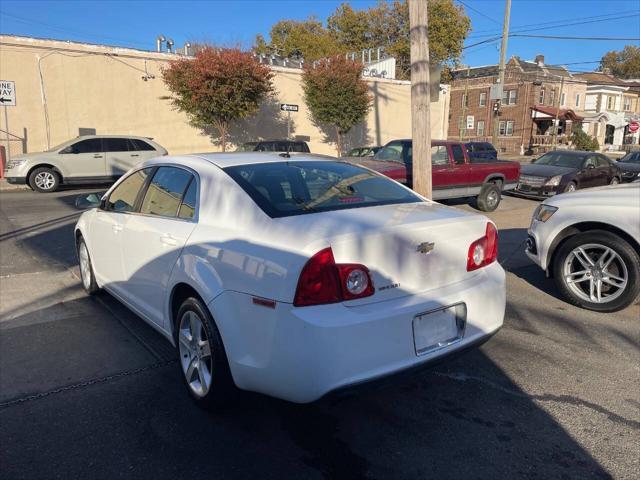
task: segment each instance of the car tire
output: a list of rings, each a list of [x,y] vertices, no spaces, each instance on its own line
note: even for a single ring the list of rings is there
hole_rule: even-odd
[[[60,182],[60,177],[54,170],[48,167],[40,167],[33,170],[29,175],[28,182],[32,190],[42,193],[50,193],[55,191],[58,189]]]
[[[176,318],[175,340],[179,366],[184,383],[192,398],[198,406],[208,409],[218,409],[228,406],[237,392],[236,388],[231,375],[225,349],[219,332],[211,314],[205,304],[197,298],[189,297],[182,303]]]
[[[89,252],[83,237],[80,237],[77,243],[77,253],[78,257],[81,281],[84,289],[91,296],[100,290],[96,281]]]
[[[479,210],[486,212],[492,212],[499,206],[501,199],[501,191],[499,186],[493,183],[489,183],[483,185],[479,195],[474,199],[474,206]]]
[[[563,296],[571,303],[580,307],[599,312],[614,312],[629,306],[636,298],[640,290],[640,257],[629,243],[617,235],[604,230],[595,230],[578,234],[563,242],[554,256],[552,268],[556,284]],[[578,248],[581,249],[594,266],[594,271]],[[604,255],[604,265],[600,262]],[[597,287],[600,282],[600,291]],[[574,281],[570,281],[572,276]]]
[[[575,191],[578,189],[577,184],[576,182],[572,181],[568,183],[564,190],[564,193],[570,193]]]
[[[611,185],[618,185],[620,183],[620,179],[619,178],[614,176],[611,181],[610,184]]]

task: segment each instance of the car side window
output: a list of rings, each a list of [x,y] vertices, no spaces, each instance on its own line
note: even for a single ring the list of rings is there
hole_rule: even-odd
[[[597,162],[595,156],[591,155],[592,156],[588,156],[584,162],[584,168],[588,168],[595,167],[597,166]]]
[[[106,203],[105,209],[108,211],[119,212],[129,212],[134,211],[137,199],[140,191],[144,185],[147,178],[153,168],[147,168],[136,171],[123,180],[110,194]]]
[[[152,145],[142,140],[138,139],[129,139],[129,141],[132,146],[131,150],[142,151],[154,151],[155,149]]]
[[[124,138],[104,138],[103,140],[104,152],[126,152],[130,150],[129,145],[128,139]]]
[[[180,168],[170,167],[159,167],[153,177],[147,189],[141,206],[140,213],[168,217],[175,217],[181,204],[185,190],[192,177],[189,172]]]
[[[178,217],[184,219],[192,219],[195,215],[197,196],[197,181],[193,177],[182,200],[178,213]]]
[[[431,146],[432,165],[449,165],[449,155],[446,146],[443,145],[439,146]]]
[[[458,144],[453,144],[452,148],[453,159],[456,165],[461,165],[465,163],[465,158],[464,153],[462,147]]]
[[[67,147],[59,153],[63,154],[71,154],[94,153],[103,153],[102,144],[102,139],[98,138],[96,139],[88,139],[80,141]]]
[[[598,166],[603,167],[610,167],[611,165],[611,163],[608,158],[602,155],[598,155],[597,159],[598,165]]]

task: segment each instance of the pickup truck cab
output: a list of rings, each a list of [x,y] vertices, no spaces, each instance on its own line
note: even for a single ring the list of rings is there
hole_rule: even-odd
[[[473,197],[476,208],[483,211],[494,211],[500,203],[502,191],[515,188],[520,174],[520,165],[516,162],[489,160],[483,162],[477,159],[471,162],[464,144],[460,142],[435,140],[431,146],[432,166],[433,200]],[[372,158],[360,158],[351,160],[372,169],[410,187],[413,183],[412,156],[412,139],[403,139],[390,141]]]

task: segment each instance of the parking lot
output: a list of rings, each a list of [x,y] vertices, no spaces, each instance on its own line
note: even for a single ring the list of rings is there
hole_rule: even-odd
[[[106,293],[87,298],[79,281],[72,232],[80,212],[73,206],[77,195],[88,190],[65,190],[46,195],[23,190],[0,192],[1,305],[0,316],[0,476],[7,479],[32,478],[344,478],[353,479],[410,478],[636,478],[640,467],[640,353],[640,304],[615,314],[599,314],[573,307],[558,297],[553,282],[524,256],[523,247],[530,216],[538,202],[506,196],[497,211],[489,215],[500,227],[500,261],[507,271],[507,312],[503,329],[479,349],[399,383],[345,398],[323,400],[311,405],[296,405],[254,394],[243,394],[234,408],[213,414],[200,410],[189,400],[170,344]],[[471,208],[461,203],[453,208]]]

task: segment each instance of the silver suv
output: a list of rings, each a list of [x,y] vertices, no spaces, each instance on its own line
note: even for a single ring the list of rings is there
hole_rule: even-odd
[[[81,136],[57,146],[46,152],[25,154],[14,156],[7,164],[3,174],[10,184],[28,184],[35,192],[53,192],[62,184],[74,184],[112,182],[138,163],[158,156],[167,155],[168,151],[149,138],[133,136],[92,135]]]

